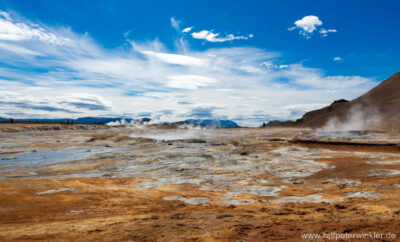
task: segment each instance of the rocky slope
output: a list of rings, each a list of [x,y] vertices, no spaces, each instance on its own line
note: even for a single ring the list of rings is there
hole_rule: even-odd
[[[334,129],[350,129],[377,129],[400,128],[400,72],[383,81],[377,86],[361,96],[353,100],[349,101],[342,99],[335,101],[330,105],[322,108],[305,113],[302,118],[297,120],[292,126],[321,127],[328,127]],[[277,126],[276,121],[273,126]],[[284,122],[285,126],[288,122]]]
[[[400,120],[400,73],[396,73],[396,74],[380,83],[380,84],[363,95],[351,101],[341,100],[336,101],[329,106],[306,113],[299,121],[297,122],[305,126],[317,127],[325,125],[335,117],[339,122],[346,122],[355,117],[356,115],[362,121],[367,121],[373,119],[377,125],[381,126],[394,125]]]

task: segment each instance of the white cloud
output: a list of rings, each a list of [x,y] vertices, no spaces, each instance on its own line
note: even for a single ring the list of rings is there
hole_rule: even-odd
[[[214,33],[211,31],[205,30],[201,30],[203,31],[195,32],[194,32],[191,34],[193,38],[197,39],[201,39],[206,40],[210,42],[223,42],[241,39],[248,40],[246,39],[251,38],[254,36],[251,34],[247,36],[236,36],[232,34],[228,34],[221,38],[219,33]]]
[[[328,33],[335,33],[338,31],[335,29],[327,29],[321,28],[319,32],[323,37],[329,36],[328,35]]]
[[[41,55],[40,53],[36,52],[20,46],[12,44],[0,42],[0,49],[7,50],[5,51],[13,52],[17,54],[24,55]]]
[[[30,113],[28,117],[39,118],[61,118],[59,117],[67,118],[79,115],[93,115],[110,114],[109,110],[112,108],[109,103],[101,97],[93,94],[77,93],[58,93],[58,91],[53,89],[27,87],[21,89],[16,92],[10,91],[0,91],[1,98],[0,101],[0,111],[3,115],[21,118],[26,118],[26,113]],[[44,93],[48,92],[60,94],[59,95],[39,97],[31,94],[37,92]]]
[[[369,79],[356,76],[325,76],[321,70],[305,67],[299,64],[293,64],[287,69],[281,71],[282,74],[287,78],[294,84],[313,89],[327,89],[332,88],[332,90],[337,89],[356,88],[369,83]]]
[[[172,17],[170,18],[171,26],[178,32],[180,32],[180,28],[179,24],[180,26],[180,21],[175,19],[176,18]]]
[[[268,70],[273,70],[277,68],[277,65],[275,64],[271,61],[266,61],[262,63],[259,65],[263,66]]]
[[[317,16],[309,15],[311,16],[306,16],[299,20],[295,21],[295,25],[297,28],[301,28],[304,31],[308,33],[313,33],[317,28],[319,26],[323,24]]]
[[[344,60],[340,57],[335,57],[334,56],[333,61],[338,61],[336,62],[341,61]]]
[[[276,70],[277,69],[284,69],[289,67],[289,65],[284,64],[278,65],[271,61],[266,61],[260,64],[260,65],[266,68],[267,70],[272,71]]]
[[[186,33],[190,32],[193,28],[194,27],[187,27],[183,29],[182,32],[182,33]]]
[[[298,63],[289,63],[278,53],[268,52],[260,48],[246,47],[212,48],[199,51],[192,50],[185,41],[175,41],[177,51],[171,51],[158,39],[143,43],[131,41],[131,48],[106,49],[101,46],[87,34],[79,35],[70,30],[34,25],[19,21],[27,26],[45,30],[59,39],[67,38],[71,40],[69,45],[54,45],[45,40],[0,40],[0,86],[0,102],[9,104],[0,105],[0,117],[65,117],[74,118],[84,116],[126,116],[135,118],[144,113],[150,113],[150,117],[162,121],[176,121],[192,117],[200,111],[212,110],[208,114],[216,118],[232,119],[242,125],[257,125],[270,119],[296,119],[304,111],[340,98],[352,99],[375,85],[372,80],[358,76],[327,76],[323,70],[306,67]],[[211,40],[223,37],[215,36]]]
[[[316,31],[319,27],[323,25],[323,23],[319,18],[318,16],[310,15],[309,16],[305,16],[301,19],[297,20],[293,23],[296,25],[287,29],[290,31],[294,31],[292,30],[298,29],[300,34],[307,38],[307,39],[310,38],[314,31]],[[326,29],[320,28],[319,32],[323,37],[327,37],[328,33],[337,32],[337,30],[333,29]]]
[[[67,38],[58,36],[50,32],[42,27],[35,25],[30,25],[25,23],[17,22],[12,19],[8,13],[1,12],[0,16],[0,40],[13,41],[37,40],[54,44],[60,45],[65,44],[69,44],[71,40]]]
[[[6,12],[0,10],[0,16],[4,19],[8,21],[11,21],[11,19],[10,15]]]
[[[206,62],[202,59],[190,56],[183,55],[177,54],[161,53],[150,51],[143,51],[141,52],[145,54],[148,56],[153,57],[162,61],[166,63],[173,64],[189,66],[202,66],[206,65]]]
[[[168,87],[186,89],[196,89],[199,87],[203,87],[208,86],[217,82],[218,82],[216,79],[204,76],[192,75],[177,75],[173,76],[169,76],[168,79],[170,80],[167,84]]]

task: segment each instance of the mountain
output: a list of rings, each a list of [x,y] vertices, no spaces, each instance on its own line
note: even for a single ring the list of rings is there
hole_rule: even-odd
[[[185,125],[189,125],[205,127],[222,127],[226,128],[233,127],[231,128],[239,127],[239,125],[233,121],[229,120],[200,119],[188,119],[188,120],[170,123],[168,122],[161,124],[164,125],[169,125],[176,126]],[[83,124],[106,124],[112,122],[120,121],[124,119],[128,123],[133,121],[139,123],[149,122],[152,119],[146,118],[137,119],[127,118],[120,118],[98,117],[84,117],[80,118],[74,119],[74,121],[77,125],[78,123]],[[65,118],[63,119],[16,119],[13,121],[28,122],[34,122],[55,123],[60,123],[73,120]],[[5,118],[1,118],[0,116],[0,121],[8,121],[11,119]]]
[[[179,125],[189,125],[205,127],[216,127],[231,128],[235,128],[240,126],[235,122],[230,120],[224,120],[206,119],[188,119],[184,121],[175,122],[172,124]]]
[[[316,110],[308,112],[300,119],[296,121],[296,124],[309,127],[313,127],[332,126],[332,127],[347,126],[347,128],[363,129],[376,128],[385,128],[395,126],[400,127],[400,72],[383,81],[378,85],[363,95],[353,100],[349,101],[343,99],[335,101],[329,106]]]
[[[82,123],[87,124],[100,123],[105,124],[111,122],[120,121],[123,119],[121,118],[117,118],[99,117],[81,117],[83,118],[78,118],[73,121],[76,123]],[[125,119],[128,122],[130,122],[134,119],[130,119],[129,118]]]
[[[311,127],[315,126],[320,126],[324,125],[327,121],[333,115],[343,106],[348,103],[349,103],[349,101],[344,99],[339,99],[341,100],[336,100],[331,104],[328,106],[315,110],[305,113],[302,117],[302,118],[297,120],[295,124],[300,124],[306,126],[311,126]],[[344,116],[341,113],[340,116]]]
[[[90,124],[105,124],[111,122],[120,121],[123,119],[127,122],[130,122],[134,120],[134,119],[130,118],[118,118],[98,117],[81,117],[83,118],[71,119],[67,118],[53,119],[14,119],[14,121],[27,122],[33,122],[54,123],[60,123],[73,120],[75,122],[73,123]],[[141,119],[135,119],[138,122],[147,122],[151,120],[147,118],[143,118]],[[1,118],[0,116],[0,121],[8,121],[11,119],[7,118]]]
[[[291,120],[286,121],[272,120],[274,121],[270,121],[267,123],[263,123],[262,127],[292,127],[297,125],[295,121],[291,121]]]
[[[65,121],[68,119],[31,119],[27,118],[29,119],[14,119],[14,121],[25,122],[37,122],[52,123],[56,123]],[[1,118],[0,116],[0,121],[10,121],[10,118]]]

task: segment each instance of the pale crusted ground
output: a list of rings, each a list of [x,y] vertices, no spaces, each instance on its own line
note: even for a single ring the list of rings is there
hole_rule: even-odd
[[[226,129],[204,130],[139,130],[124,128],[105,129],[84,127],[72,129],[48,130],[3,126],[0,136],[0,240],[57,240],[176,241],[187,240],[230,241],[234,240],[261,241],[277,239],[299,241],[302,233],[362,233],[371,232],[400,234],[400,150],[395,146],[361,146],[289,142],[300,133],[308,130],[294,129]],[[385,143],[386,136],[369,134],[361,138]],[[389,142],[397,142],[396,137],[391,137]]]

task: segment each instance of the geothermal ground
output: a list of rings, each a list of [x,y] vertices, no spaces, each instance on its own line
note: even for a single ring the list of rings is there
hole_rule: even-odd
[[[61,126],[55,125],[4,125],[0,126],[0,240],[5,241],[55,240],[60,241],[82,240],[131,241],[252,241],[281,240],[302,241],[305,233],[382,234],[400,237],[400,150],[397,145],[400,139],[385,133],[361,132],[335,133],[314,133],[306,129],[177,129],[142,129],[88,125]]]

